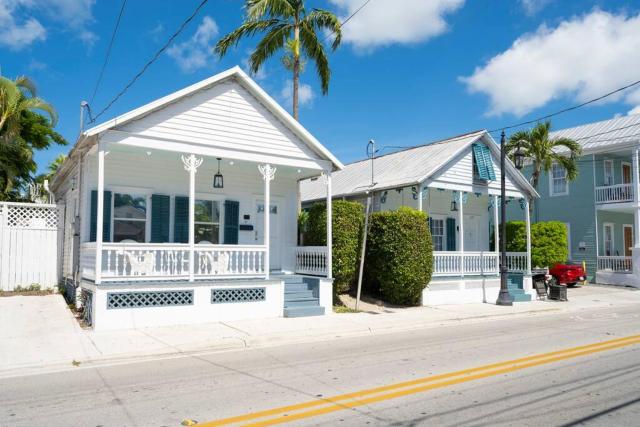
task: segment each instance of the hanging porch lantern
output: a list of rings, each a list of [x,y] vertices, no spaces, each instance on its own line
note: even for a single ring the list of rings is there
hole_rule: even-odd
[[[456,200],[452,200],[451,205],[451,211],[454,212],[458,211],[457,202]]]
[[[217,158],[218,164],[218,170],[216,174],[214,176],[213,183],[213,187],[216,188],[222,188],[224,187],[223,180],[223,176],[220,172],[220,164],[221,158]]]
[[[525,155],[524,151],[521,145],[521,144],[525,142],[525,141],[520,140],[522,141],[518,141],[517,147],[513,155],[514,164],[517,170],[521,170],[523,168]]]

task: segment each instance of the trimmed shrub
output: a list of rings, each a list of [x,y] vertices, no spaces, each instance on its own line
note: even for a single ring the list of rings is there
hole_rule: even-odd
[[[539,222],[531,225],[532,255],[532,266],[537,267],[551,267],[556,264],[566,262],[568,256],[566,228],[564,223],[556,221],[550,221],[548,222]],[[507,251],[518,252],[526,252],[526,224],[522,221],[511,221],[507,223]]]
[[[382,299],[393,304],[408,305],[415,305],[419,303],[422,291],[431,280],[433,264],[433,253],[432,242],[426,214],[411,208],[402,207],[397,210],[373,213],[370,218],[370,226],[367,243],[367,253],[365,270],[367,274],[367,289],[371,292],[380,295]]]
[[[334,294],[346,293],[353,289],[357,277],[358,265],[360,253],[361,236],[364,218],[364,210],[361,203],[337,200],[332,202],[332,225],[333,247],[332,266],[334,281]],[[318,203],[310,208],[308,218],[306,222],[306,230],[304,241],[306,246],[326,246],[326,205]]]

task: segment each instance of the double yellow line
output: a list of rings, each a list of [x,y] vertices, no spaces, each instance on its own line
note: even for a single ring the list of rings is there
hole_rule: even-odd
[[[198,424],[207,427],[238,424],[249,426],[269,426],[316,416],[414,394],[488,377],[512,372],[536,366],[615,349],[632,345],[640,344],[640,335],[635,335],[622,338],[545,353],[473,368],[420,378],[413,380],[310,401]]]

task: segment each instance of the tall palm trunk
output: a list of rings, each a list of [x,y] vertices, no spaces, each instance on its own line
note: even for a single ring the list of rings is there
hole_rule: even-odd
[[[296,21],[294,29],[294,49],[293,54],[294,58],[293,71],[293,94],[292,99],[293,105],[292,109],[293,113],[293,116],[296,121],[299,121],[298,101],[299,93],[300,56],[299,41],[299,36],[300,32],[299,25],[299,19],[296,15]]]

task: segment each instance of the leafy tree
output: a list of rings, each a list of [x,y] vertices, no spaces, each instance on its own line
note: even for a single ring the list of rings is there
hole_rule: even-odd
[[[550,138],[551,121],[538,124],[530,130],[517,132],[512,135],[506,145],[506,152],[512,159],[515,152],[519,145],[523,151],[526,159],[530,160],[533,168],[530,180],[533,187],[537,190],[540,176],[543,171],[547,173],[551,171],[553,163],[557,163],[563,167],[567,173],[567,179],[571,181],[576,179],[578,175],[577,157],[582,153],[581,147],[575,140],[568,138]],[[533,200],[530,204],[530,212],[532,212]]]
[[[245,0],[246,18],[240,27],[223,37],[216,45],[214,50],[221,57],[225,55],[230,47],[236,46],[243,37],[251,37],[259,33],[267,33],[258,43],[249,60],[251,71],[255,74],[268,59],[280,50],[286,51],[282,61],[286,69],[293,73],[293,118],[299,119],[298,103],[299,79],[305,64],[305,57],[315,63],[323,95],[328,93],[331,74],[327,55],[323,44],[324,38],[323,30],[329,30],[333,35],[332,50],[336,49],[341,41],[341,25],[337,17],[329,11],[317,9],[307,12],[304,0]]]

